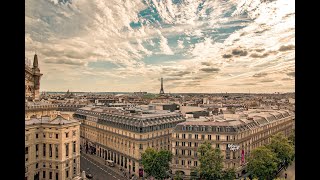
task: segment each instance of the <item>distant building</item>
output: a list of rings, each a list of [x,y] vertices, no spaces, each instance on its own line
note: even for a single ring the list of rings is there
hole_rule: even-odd
[[[287,136],[292,132],[294,121],[294,117],[288,111],[280,110],[277,111],[273,110],[252,110],[237,114],[222,114],[211,119],[206,118],[198,119],[189,119],[185,122],[179,123],[174,129],[172,133],[172,152],[174,156],[172,160],[172,170],[174,175],[179,172],[184,175],[184,179],[189,179],[193,173],[193,169],[200,165],[197,148],[206,140],[211,142],[213,148],[220,148],[224,157],[223,163],[225,168],[235,168],[238,177],[245,173],[246,169],[247,160],[252,150],[270,142],[270,137],[274,134],[280,132]]]

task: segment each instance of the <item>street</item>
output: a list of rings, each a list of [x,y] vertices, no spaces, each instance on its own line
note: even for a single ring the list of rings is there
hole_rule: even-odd
[[[80,159],[80,168],[81,172],[85,170],[86,174],[91,173],[93,176],[92,180],[123,180],[124,178],[113,172],[107,168],[93,162],[85,157],[81,156]],[[87,170],[89,167],[89,173]]]
[[[295,180],[295,161],[293,161],[291,165],[286,169],[288,170],[283,170],[279,173],[279,177],[282,178],[286,177],[285,176],[285,173],[287,173],[287,178],[285,179],[290,180]]]

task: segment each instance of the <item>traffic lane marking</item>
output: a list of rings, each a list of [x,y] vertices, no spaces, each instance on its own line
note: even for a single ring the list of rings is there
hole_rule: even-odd
[[[84,157],[84,159],[85,159],[96,166],[97,167],[101,169],[106,172],[105,170],[104,170],[99,166],[94,163],[88,159]],[[108,173],[111,177],[111,173],[108,172]],[[117,179],[116,176],[112,176],[116,179]]]

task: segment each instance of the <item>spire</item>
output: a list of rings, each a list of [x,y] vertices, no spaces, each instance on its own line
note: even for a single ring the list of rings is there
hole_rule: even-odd
[[[37,54],[35,54],[34,57],[33,66],[34,68],[38,68],[38,61]]]
[[[161,83],[160,94],[164,94],[163,85],[163,78],[161,78]]]

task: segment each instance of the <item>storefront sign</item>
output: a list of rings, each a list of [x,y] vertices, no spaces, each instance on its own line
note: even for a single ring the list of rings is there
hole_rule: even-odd
[[[229,144],[228,143],[228,147],[231,151],[235,151],[239,150],[240,146],[239,145]]]

